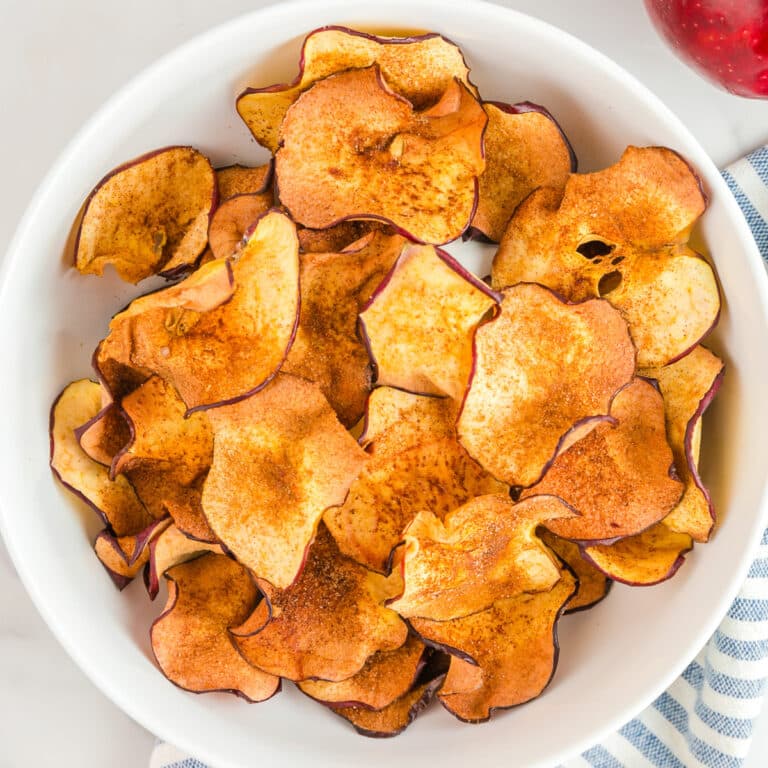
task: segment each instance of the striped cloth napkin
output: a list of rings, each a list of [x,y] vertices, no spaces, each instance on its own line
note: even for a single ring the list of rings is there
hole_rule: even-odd
[[[749,751],[753,722],[761,710],[768,673],[768,528],[745,583],[718,630],[678,679],[645,710],[601,743],[566,763],[565,768],[738,768]],[[723,176],[740,205],[768,267],[768,148],[767,144],[725,169]],[[150,761],[150,768],[209,768],[166,743],[157,743]]]

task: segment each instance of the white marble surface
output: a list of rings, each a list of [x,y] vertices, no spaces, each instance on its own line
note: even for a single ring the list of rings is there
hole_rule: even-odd
[[[0,165],[5,177],[0,208],[0,243],[7,243],[36,185],[80,124],[123,82],[170,48],[211,26],[266,3],[254,0],[133,0],[129,3],[112,0],[25,0],[0,0],[0,101],[4,106],[0,146]],[[23,589],[0,542],[0,768],[63,766],[129,768],[146,766],[154,737],[119,711],[75,667],[46,628]],[[646,18],[640,0],[508,0],[502,4],[538,16],[577,35],[616,60],[654,90],[684,120],[718,165],[726,164],[758,144],[768,142],[768,102],[745,101],[716,90],[680,64],[656,37]],[[768,716],[765,712],[758,724],[747,768],[768,765]]]

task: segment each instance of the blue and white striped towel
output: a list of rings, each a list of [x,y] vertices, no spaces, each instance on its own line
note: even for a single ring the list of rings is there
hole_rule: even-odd
[[[605,740],[566,764],[569,768],[739,768],[749,749],[753,722],[760,712],[768,676],[768,533],[767,529],[744,586],[718,629],[702,651],[677,680],[643,712]],[[723,170],[723,175],[744,213],[765,262],[768,267],[768,144]],[[149,768],[207,768],[203,763],[180,752],[169,744],[158,743],[153,753]]]

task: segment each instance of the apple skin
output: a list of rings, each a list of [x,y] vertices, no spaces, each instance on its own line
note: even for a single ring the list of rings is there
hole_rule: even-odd
[[[644,0],[647,11],[657,29],[682,59],[695,70],[732,93],[748,98],[768,98],[768,2],[764,0]]]

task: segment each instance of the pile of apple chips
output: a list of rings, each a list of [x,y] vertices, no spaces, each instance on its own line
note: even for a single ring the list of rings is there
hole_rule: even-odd
[[[134,301],[114,316],[92,359],[98,379],[69,383],[52,407],[52,468],[63,484],[91,505],[105,521],[95,551],[120,589],[142,571],[150,598],[167,582],[168,602],[150,630],[156,661],[169,680],[190,692],[231,691],[253,702],[268,699],[287,680],[368,735],[397,735],[434,696],[457,718],[471,723],[538,696],[551,680],[557,657],[557,623],[562,613],[591,607],[605,596],[612,581],[648,586],[672,577],[695,542],[707,542],[714,523],[713,505],[697,471],[702,415],[721,382],[723,363],[700,343],[717,322],[721,300],[712,267],[687,241],[707,202],[695,172],[671,149],[629,147],[613,167],[578,175],[571,148],[551,114],[530,102],[513,105],[482,101],[459,48],[439,35],[390,40],[339,28],[325,28],[305,38],[299,75],[293,84],[246,90],[236,107],[257,140],[274,154],[269,166],[214,169],[203,153],[188,147],[162,148],[117,168],[96,186],[84,205],[74,261],[80,272],[99,274],[110,264],[127,282],[163,274],[171,283]],[[478,280],[438,247],[464,235],[499,243],[489,280]]]

